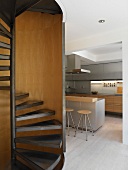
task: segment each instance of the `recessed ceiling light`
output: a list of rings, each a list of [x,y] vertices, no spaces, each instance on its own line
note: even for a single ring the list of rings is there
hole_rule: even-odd
[[[102,23],[106,22],[104,21],[106,20],[100,20],[97,22]]]

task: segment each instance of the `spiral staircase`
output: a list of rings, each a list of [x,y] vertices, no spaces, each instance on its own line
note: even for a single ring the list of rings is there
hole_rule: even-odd
[[[5,60],[9,61],[10,65],[0,65],[0,71],[5,76],[0,75],[0,82],[4,83],[0,86],[0,90],[10,91],[10,101],[11,133],[11,163],[8,167],[8,169],[13,170],[58,170],[62,169],[64,161],[63,146],[63,124],[58,120],[54,119],[55,111],[48,108],[38,109],[38,106],[43,106],[44,101],[37,100],[33,100],[29,99],[29,93],[25,92],[16,92],[15,87],[15,18],[27,10],[41,12],[49,13],[53,15],[62,13],[58,5],[52,0],[25,0],[21,1],[11,0],[2,0],[0,9],[1,7],[0,19],[4,21],[0,23],[0,36],[7,38],[11,43],[6,43],[0,40],[0,49],[6,49],[10,51],[10,55],[6,54],[0,54],[0,60]],[[10,75],[5,75],[6,71],[10,71]],[[10,28],[10,32],[6,27],[5,24],[1,24],[4,23]],[[47,120],[43,119],[47,117]],[[43,8],[38,8],[40,6]]]

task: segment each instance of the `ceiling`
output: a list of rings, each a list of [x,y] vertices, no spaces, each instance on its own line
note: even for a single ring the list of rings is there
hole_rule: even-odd
[[[84,37],[88,37],[92,36],[106,32],[110,32],[109,31],[122,29],[122,27],[127,27],[128,19],[128,0],[79,0],[61,0],[63,3],[66,9],[67,14],[66,27],[66,42],[69,42],[74,41],[78,39],[82,39]],[[105,21],[105,23],[101,23],[97,22],[102,19],[106,20]]]
[[[116,42],[118,43],[114,43],[103,46],[92,48],[85,49],[87,50],[87,51],[94,55],[98,55],[112,53],[119,51],[123,50],[122,49],[122,43],[120,42]]]
[[[70,43],[70,44],[78,41],[79,40],[86,39],[91,37],[92,38],[98,35],[102,35],[111,32],[115,31],[113,32],[119,31],[123,29],[127,29],[128,27],[128,0],[92,0],[94,1],[86,0],[61,0],[66,10],[67,15],[66,26],[66,35],[65,40],[66,38],[66,44]],[[92,55],[96,56],[109,53],[120,52],[121,55],[121,48],[122,44],[119,42],[114,42],[116,43],[105,44],[107,45],[88,48],[87,49],[86,44],[85,42],[85,47],[81,47],[87,52]],[[92,62],[91,58],[87,57],[85,61]],[[105,20],[105,23],[99,23],[98,21],[102,19]],[[76,51],[74,52],[78,52],[80,51]],[[94,59],[93,62],[95,62]]]
[[[122,59],[122,42],[118,42],[116,43],[108,44],[106,45],[93,48],[87,48],[86,50],[75,52],[75,54],[81,56],[81,65],[87,65],[97,63],[102,63],[111,62],[109,61],[114,62],[121,61]],[[88,57],[89,55],[90,57],[90,58]],[[93,57],[93,58],[91,57],[92,55]]]

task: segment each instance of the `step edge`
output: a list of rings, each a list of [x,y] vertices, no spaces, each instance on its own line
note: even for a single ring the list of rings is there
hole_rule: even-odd
[[[53,130],[62,129],[62,125],[48,125],[50,126],[46,126],[40,127],[41,126],[36,126],[36,128],[34,127],[29,128],[31,127],[16,127],[16,132],[22,132],[31,131],[35,131],[48,130]]]
[[[29,97],[29,93],[22,93],[21,95],[17,96],[15,96],[15,100],[19,100]]]
[[[36,101],[38,102],[35,101],[34,103],[22,105],[25,103],[26,103],[28,102],[24,102],[20,104],[15,106],[16,111],[25,109],[38,106],[43,104],[45,102],[41,101]]]
[[[56,114],[54,113],[50,112],[52,113],[42,113],[30,115],[27,115],[22,117],[22,116],[18,118],[19,117],[16,117],[16,121],[20,121],[32,119],[41,118],[54,115]]]

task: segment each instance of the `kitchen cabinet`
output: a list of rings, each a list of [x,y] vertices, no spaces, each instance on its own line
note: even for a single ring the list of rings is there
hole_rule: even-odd
[[[117,79],[122,79],[122,62],[117,62],[115,63],[105,63],[103,66],[103,75],[104,79],[110,80]]]
[[[122,78],[122,62],[114,62],[116,63],[112,62],[114,63],[107,63],[99,64],[95,64],[84,66],[81,67],[84,69],[86,69],[91,71],[91,72],[88,78],[90,80],[116,80],[114,79],[119,80],[123,79]]]
[[[114,112],[114,101],[113,97],[115,96],[104,96],[105,100],[105,111],[112,112]]]
[[[96,95],[96,97],[100,98],[104,98],[105,100],[105,111],[111,112],[122,113],[122,96],[110,95]]]
[[[122,96],[108,95],[99,96],[101,95],[97,96],[99,98],[104,98],[105,100],[105,111],[111,112],[122,113]]]
[[[92,64],[94,65],[89,65],[84,67],[84,69],[90,70],[91,72],[89,76],[89,80],[102,80],[103,78],[103,64]]]
[[[122,96],[114,96],[114,101],[113,99],[114,107],[114,112],[122,113]]]
[[[122,78],[122,62],[116,62],[114,63],[108,63],[98,64],[94,64],[90,65],[82,66],[82,69],[86,69],[91,71],[91,73],[77,74],[66,74],[66,80],[72,80],[76,81],[85,80],[121,80]]]

